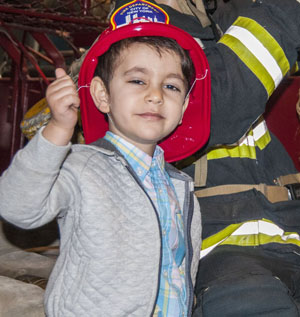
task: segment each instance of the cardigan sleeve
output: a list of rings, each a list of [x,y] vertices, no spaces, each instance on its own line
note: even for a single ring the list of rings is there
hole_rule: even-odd
[[[21,150],[19,150],[8,168],[2,175],[0,179],[0,215],[6,220],[20,227],[27,229],[38,227],[52,220],[70,204],[71,188],[65,175],[58,180],[62,164],[70,150],[71,145],[63,146],[60,147],[52,144],[45,139],[39,131],[35,137]]]

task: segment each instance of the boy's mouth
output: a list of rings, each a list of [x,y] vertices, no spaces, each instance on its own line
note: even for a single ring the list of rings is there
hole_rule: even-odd
[[[158,113],[150,112],[147,112],[143,113],[137,115],[145,119],[150,120],[154,120],[152,121],[163,119],[164,117]]]

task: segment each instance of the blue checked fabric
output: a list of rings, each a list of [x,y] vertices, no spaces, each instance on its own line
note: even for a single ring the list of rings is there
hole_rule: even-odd
[[[107,132],[104,138],[114,144],[128,162],[140,179],[143,184],[146,191],[152,200],[158,212],[162,236],[162,262],[159,291],[154,316],[160,317],[163,316],[171,316],[173,317],[186,315],[187,310],[186,299],[186,291],[184,277],[184,270],[182,265],[185,254],[182,214],[180,208],[173,185],[165,169],[164,152],[159,146],[156,147],[153,158],[136,147],[113,133]]]

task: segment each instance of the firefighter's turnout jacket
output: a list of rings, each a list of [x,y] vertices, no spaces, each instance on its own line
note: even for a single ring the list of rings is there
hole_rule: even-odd
[[[300,46],[300,3],[295,0],[272,0],[250,1],[231,0],[228,2],[218,1],[218,8],[213,15],[214,20],[224,33],[215,46],[210,38],[214,35],[196,26],[197,20],[187,15],[185,20],[181,17],[176,24],[202,40],[210,65],[212,77],[212,119],[211,136],[202,159],[197,161],[200,155],[181,163],[185,171],[194,176],[201,207],[203,222],[203,243],[201,257],[207,256],[212,250],[220,245],[228,245],[251,246],[276,243],[276,246],[293,249],[300,253],[300,200],[290,200],[293,193],[281,185],[299,182],[299,176],[282,178],[281,176],[297,173],[292,161],[280,142],[268,129],[262,116],[267,100],[285,76],[298,69],[297,56]],[[177,14],[170,14],[175,20]],[[193,160],[197,164],[190,164]]]

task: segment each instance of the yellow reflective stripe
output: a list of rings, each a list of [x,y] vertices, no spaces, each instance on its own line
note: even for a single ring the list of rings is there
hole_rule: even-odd
[[[242,27],[233,25],[229,28],[228,33],[232,36],[238,38],[261,63],[265,67],[269,74],[272,78],[275,84],[275,88],[279,84],[282,78],[282,72],[275,59],[270,53],[263,45],[251,32],[246,29]]]
[[[253,129],[253,136],[255,141],[255,145],[259,147],[260,150],[263,150],[268,144],[271,140],[271,137],[267,127],[267,125],[262,115],[258,120],[254,128]]]
[[[269,236],[265,234],[259,233],[260,234],[246,235],[230,236],[224,241],[219,244],[220,245],[227,245],[248,246],[257,246],[270,243],[290,244],[294,244],[298,246],[300,246],[300,242],[298,239],[290,238],[285,240],[280,236],[279,235],[273,236]]]
[[[254,20],[244,17],[239,17],[234,23],[226,32],[219,42],[229,47],[245,64],[256,76],[261,82],[270,96],[282,79],[285,74],[289,71],[290,67],[289,63],[282,49],[275,39],[266,30]]]
[[[255,145],[257,145],[258,146],[260,150],[262,150],[268,145],[271,140],[271,137],[269,131],[266,131],[266,132],[262,137],[257,140],[255,140]]]
[[[271,137],[264,119],[262,115],[257,121],[257,123],[253,125],[253,128],[243,137],[239,141],[233,145],[224,145],[217,147],[212,148],[207,154],[207,160],[219,159],[227,157],[256,159],[256,151],[255,146],[258,146],[261,151],[271,142]]]
[[[294,244],[300,247],[300,237],[298,233],[292,232],[285,232],[278,226],[271,221],[267,219],[263,219],[261,220],[254,220],[237,224],[230,225],[224,229],[217,233],[203,240],[202,245],[202,249],[200,253],[201,258],[208,254],[210,252],[216,247],[220,245],[227,245],[250,246],[256,246],[271,243],[290,244]]]
[[[240,223],[236,224],[231,224],[221,231],[207,238],[202,241],[202,250],[203,250],[220,243],[220,241],[222,241],[226,238],[227,238],[243,224],[244,223]]]
[[[207,157],[208,160],[226,158],[224,157],[241,158],[245,158],[256,159],[256,153],[255,146],[250,146],[243,144],[242,145],[228,146],[223,146],[218,148],[214,148],[208,152]]]
[[[233,24],[245,28],[253,34],[263,45],[269,52],[273,56],[281,70],[282,75],[285,76],[288,71],[289,71],[290,67],[289,61],[288,61],[282,48],[269,32],[263,27],[254,20],[244,17],[239,17]]]
[[[238,56],[255,75],[261,82],[265,88],[269,97],[275,89],[275,84],[272,78],[269,74],[266,69],[256,57],[237,39],[229,34],[225,34],[218,42],[230,47],[234,53]]]
[[[200,259],[207,255],[210,252],[224,241],[235,231],[243,224],[232,224],[227,227],[218,233],[211,236],[203,240],[200,252]]]

